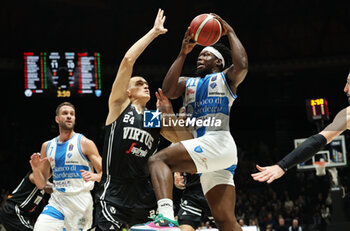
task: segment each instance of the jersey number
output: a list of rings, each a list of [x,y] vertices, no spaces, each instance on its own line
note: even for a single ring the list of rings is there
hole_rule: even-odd
[[[130,121],[130,124],[134,124],[134,117],[127,114],[126,114],[123,119],[124,124],[125,123],[129,123]]]

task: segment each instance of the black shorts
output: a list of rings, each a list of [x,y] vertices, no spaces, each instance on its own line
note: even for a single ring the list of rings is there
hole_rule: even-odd
[[[7,231],[33,231],[34,220],[26,216],[24,216],[19,212],[17,215],[16,210],[16,205],[12,203],[6,203],[4,207],[0,210],[0,223],[4,226]]]
[[[148,217],[154,215],[157,208],[157,204],[152,185],[150,181],[139,181],[137,182],[111,182],[108,184],[104,183],[100,184],[95,194],[94,221],[94,226],[96,226],[96,230],[120,230],[124,225],[128,224],[130,227],[136,224],[144,223],[150,220]]]
[[[189,198],[185,199],[181,199],[180,208],[178,214],[178,219],[179,225],[188,225],[192,226],[195,230],[200,226],[202,221],[206,221],[207,220],[211,221],[212,224],[214,224],[214,220],[211,213],[210,209],[205,199],[205,198],[198,200],[198,198],[194,199]]]

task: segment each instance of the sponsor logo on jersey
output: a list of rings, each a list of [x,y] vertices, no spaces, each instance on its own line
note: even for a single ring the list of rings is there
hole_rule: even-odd
[[[210,86],[213,90],[217,85],[216,83],[211,83]]]
[[[144,157],[146,156],[148,152],[147,150],[143,150],[141,146],[140,148],[134,146],[137,144],[135,143],[136,142],[132,143],[129,149],[124,153],[129,154],[130,154],[134,155],[138,157]]]
[[[135,140],[144,144],[148,147],[147,148],[151,149],[152,145],[154,140],[150,133],[149,133],[146,131],[138,128],[132,127],[124,127],[123,130],[123,139]]]
[[[189,88],[188,89],[186,95],[192,94],[196,93],[195,92],[193,89]]]
[[[116,211],[115,207],[111,206],[110,208],[110,212],[113,214],[117,213],[116,212]]]
[[[69,145],[69,149],[67,150],[72,151],[74,146],[75,145],[71,144]]]

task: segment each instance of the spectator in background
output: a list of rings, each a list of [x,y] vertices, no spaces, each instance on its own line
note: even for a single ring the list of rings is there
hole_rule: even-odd
[[[286,193],[286,198],[284,203],[284,207],[287,208],[288,206],[291,210],[293,208],[294,204],[292,200],[291,201],[290,197],[288,193]]]
[[[239,221],[238,222],[241,227],[247,226],[245,223],[244,219],[239,219]]]
[[[328,224],[332,223],[330,221],[331,216],[329,207],[324,204],[322,204],[321,207],[321,216],[324,222]]]
[[[294,218],[296,219],[293,219],[292,224],[289,228],[288,231],[302,231],[302,227],[298,225],[300,224],[299,223],[298,219]]]
[[[253,219],[250,219],[249,226],[256,226],[257,230],[258,231],[260,231],[260,229],[257,218]]]
[[[241,209],[238,209],[236,215],[237,220],[244,219],[245,219],[245,213],[243,213]]]
[[[281,215],[278,220],[278,224],[276,228],[276,231],[288,231],[288,227],[285,223],[285,221],[283,217]]]
[[[272,224],[268,224],[266,227],[265,231],[274,231]]]
[[[277,227],[277,223],[273,217],[271,212],[269,212],[267,216],[267,218],[264,223],[264,226],[267,227],[268,225],[272,225],[272,229],[273,228]]]

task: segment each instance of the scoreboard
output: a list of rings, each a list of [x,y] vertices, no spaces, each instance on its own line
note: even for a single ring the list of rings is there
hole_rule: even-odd
[[[94,53],[90,54],[86,52],[24,52],[24,93],[26,97],[41,96],[68,97],[91,95],[97,97],[101,96],[101,78],[100,53]]]
[[[306,105],[308,120],[312,122],[314,121],[321,120],[329,120],[329,116],[328,101],[324,98],[318,98],[314,99],[310,99],[306,100]]]

